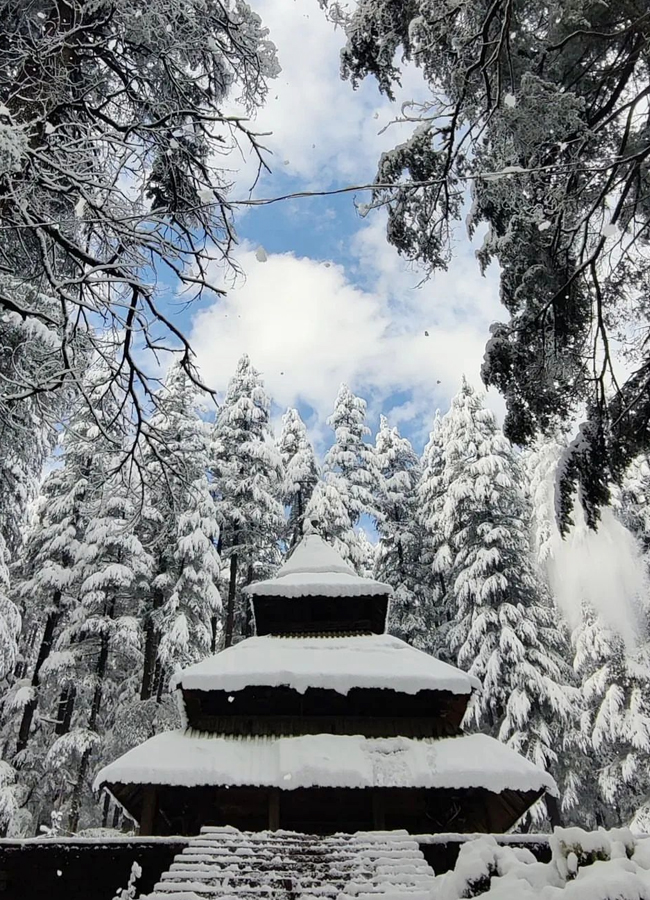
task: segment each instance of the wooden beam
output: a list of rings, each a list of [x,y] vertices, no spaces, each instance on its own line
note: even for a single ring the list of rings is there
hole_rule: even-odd
[[[381,831],[385,829],[385,813],[384,794],[379,790],[373,788],[372,797],[372,805],[373,829]]]
[[[557,798],[549,793],[545,793],[544,798],[548,815],[552,828],[561,827],[563,823],[562,820],[559,803]]]
[[[280,829],[280,790],[277,788],[270,788],[268,795],[268,810],[269,830],[276,831]]]
[[[154,834],[154,828],[157,809],[157,788],[153,785],[143,785],[143,797],[142,810],[140,820],[139,834],[143,836],[149,836]]]

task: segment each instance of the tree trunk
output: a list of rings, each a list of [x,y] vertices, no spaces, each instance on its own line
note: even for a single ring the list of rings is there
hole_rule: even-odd
[[[143,667],[140,695],[140,700],[149,700],[155,692],[155,678],[159,639],[159,635],[155,620],[155,613],[163,604],[163,593],[158,589],[153,591],[152,605],[147,617],[145,628],[145,639]],[[166,567],[161,563],[159,571],[163,573]]]
[[[68,685],[62,692],[60,696],[57,714],[57,722],[55,728],[55,734],[60,735],[67,734],[70,730],[76,695],[76,689],[75,685]]]
[[[232,545],[234,549],[230,558],[230,566],[229,585],[226,616],[225,637],[225,647],[231,646],[233,637],[237,575],[238,569],[238,553],[237,548],[239,536],[239,529],[234,527]]]
[[[102,701],[103,691],[103,683],[106,672],[109,654],[109,635],[105,632],[101,637],[100,651],[95,669],[95,687],[87,726],[89,731],[96,731],[97,722]],[[82,755],[77,780],[74,787],[71,801],[68,827],[70,832],[75,833],[79,823],[83,786],[87,778],[92,748],[87,748]],[[113,618],[115,607],[115,598],[111,598],[107,614],[109,619]]]
[[[244,637],[248,637],[252,635],[253,626],[252,619],[252,604],[249,597],[246,595],[245,606]],[[252,563],[249,563],[247,571],[246,584],[247,586],[251,584],[253,579],[253,568]]]
[[[37,705],[37,689],[40,683],[40,670],[51,652],[53,646],[55,630],[61,615],[61,591],[56,591],[53,600],[53,608],[47,618],[31,682],[34,694],[31,700],[25,705],[20,725],[16,749],[16,753],[22,752],[27,745],[33,720]]]

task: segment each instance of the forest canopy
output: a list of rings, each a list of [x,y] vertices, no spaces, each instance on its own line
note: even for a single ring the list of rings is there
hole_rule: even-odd
[[[570,423],[586,409],[586,419],[564,459],[561,518],[568,525],[576,484],[589,522],[596,523],[600,506],[609,500],[609,482],[619,482],[632,459],[650,444],[650,390],[648,229],[650,224],[650,127],[649,110],[650,12],[639,0],[555,2],[520,0],[407,0],[361,0],[351,13],[341,5],[320,0],[334,20],[343,25],[347,41],[342,52],[342,76],[356,86],[369,75],[391,97],[407,62],[421,70],[431,98],[402,110],[413,126],[411,137],[380,157],[370,206],[388,209],[387,239],[405,256],[432,271],[446,267],[452,254],[453,225],[468,211],[469,234],[486,233],[477,257],[484,270],[495,259],[500,266],[500,295],[510,319],[492,326],[483,367],[484,382],[498,388],[507,399],[506,435],[518,444],[528,444],[537,432],[551,433],[559,420]]]

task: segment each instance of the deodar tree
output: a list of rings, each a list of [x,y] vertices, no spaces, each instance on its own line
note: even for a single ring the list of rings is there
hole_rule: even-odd
[[[401,78],[400,59],[419,67],[431,93],[429,101],[406,108],[404,118],[414,123],[411,137],[380,158],[370,206],[387,208],[389,241],[404,255],[431,270],[445,268],[450,259],[452,227],[464,214],[469,191],[473,198],[468,230],[487,226],[478,260],[484,268],[494,259],[501,265],[500,294],[510,320],[493,326],[482,373],[487,384],[497,386],[507,398],[506,435],[517,443],[526,443],[539,431],[552,430],[557,416],[568,421],[585,404],[588,419],[569,448],[563,469],[562,524],[570,522],[573,490],[577,482],[589,525],[596,524],[599,505],[609,500],[609,481],[619,481],[629,462],[650,444],[650,373],[647,244],[650,221],[650,130],[648,122],[650,16],[647,5],[636,0],[563,2],[559,0],[409,0],[361,0],[346,19],[335,2],[328,5],[343,21],[348,40],[342,54],[342,74],[354,84],[371,75],[389,97]],[[621,342],[627,355],[627,375],[619,381],[612,360],[613,341]]]
[[[263,101],[267,79],[278,72],[273,48],[259,19],[242,0],[180,0],[144,2],[140,0],[52,0],[0,2],[0,6],[3,31],[0,61],[0,326],[22,324],[52,336],[49,346],[33,366],[5,367],[0,372],[0,410],[5,420],[27,400],[54,393],[73,383],[81,392],[78,341],[81,336],[93,343],[96,328],[113,337],[117,350],[111,362],[112,377],[123,400],[120,412],[135,422],[129,446],[154,439],[141,412],[152,391],[141,348],[176,350],[185,369],[197,380],[187,342],[159,304],[153,269],[179,279],[182,286],[199,293],[206,283],[206,261],[215,255],[228,260],[233,240],[233,225],[228,200],[227,158],[241,141],[261,159],[261,149],[244,118],[221,111],[227,98],[237,100],[244,116]]]

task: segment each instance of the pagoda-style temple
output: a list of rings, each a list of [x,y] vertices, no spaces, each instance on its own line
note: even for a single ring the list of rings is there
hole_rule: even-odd
[[[544,793],[556,794],[553,778],[500,742],[483,734],[463,735],[460,725],[471,694],[481,686],[473,677],[424,653],[385,632],[391,586],[359,577],[322,538],[312,534],[302,540],[275,578],[248,587],[257,634],[180,672],[176,677],[184,718],[184,729],[156,735],[100,771],[94,786],[107,789],[138,823],[142,834],[197,834],[201,826],[230,826],[249,831],[283,829],[318,834],[406,828],[410,833],[507,831]]]

